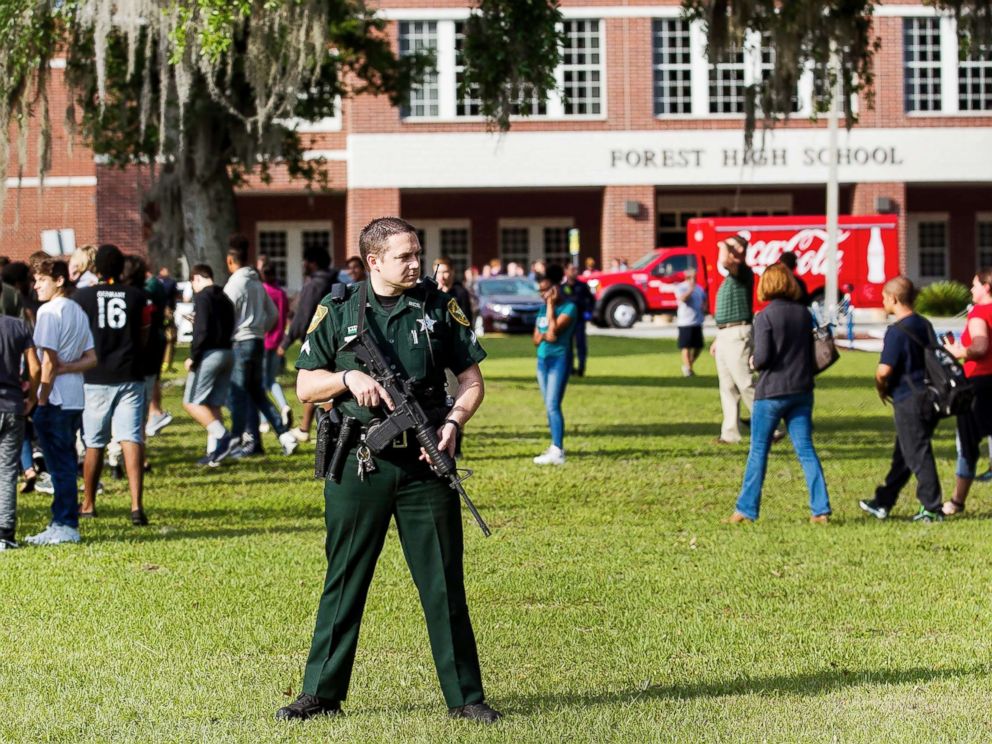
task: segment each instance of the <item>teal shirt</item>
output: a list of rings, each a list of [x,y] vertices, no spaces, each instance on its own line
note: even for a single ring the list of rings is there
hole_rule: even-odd
[[[559,331],[556,342],[550,342],[546,340],[542,340],[539,345],[537,351],[538,358],[557,358],[570,353],[571,342],[576,326],[578,314],[576,305],[571,301],[564,301],[555,308],[556,316],[568,315],[571,320],[564,330]],[[546,304],[539,310],[536,320],[536,328],[543,333],[548,329],[548,321],[546,313]]]

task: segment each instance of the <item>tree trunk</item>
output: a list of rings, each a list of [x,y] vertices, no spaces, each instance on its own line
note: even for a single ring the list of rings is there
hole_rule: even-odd
[[[226,255],[229,237],[237,228],[237,216],[234,190],[224,152],[224,144],[221,140],[223,127],[208,114],[198,116],[190,113],[186,131],[186,143],[180,162],[166,164],[159,172],[155,187],[149,198],[154,202],[157,218],[154,224],[154,235],[148,247],[157,264],[174,266],[179,255],[184,255],[190,267],[198,263],[210,264],[218,281],[227,276]]]

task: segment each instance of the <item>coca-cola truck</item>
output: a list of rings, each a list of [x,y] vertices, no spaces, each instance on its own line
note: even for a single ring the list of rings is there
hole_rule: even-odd
[[[707,292],[709,312],[713,312],[718,289],[726,272],[717,262],[717,242],[739,233],[749,240],[746,261],[758,276],[786,252],[793,252],[797,259],[797,273],[803,278],[814,301],[822,299],[825,285],[827,228],[825,216],[702,218],[688,221],[686,239],[687,247],[659,248],[644,256],[625,271],[594,272],[583,277],[596,298],[594,319],[597,324],[617,328],[629,328],[645,314],[674,313],[677,307],[676,288],[689,268],[696,269],[696,280]],[[838,247],[839,287],[849,290],[854,307],[881,307],[881,288],[886,281],[899,273],[898,218],[889,214],[839,217]]]

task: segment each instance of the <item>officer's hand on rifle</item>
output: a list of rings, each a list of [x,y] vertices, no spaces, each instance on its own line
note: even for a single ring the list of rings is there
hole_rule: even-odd
[[[458,430],[454,423],[446,422],[437,430],[438,444],[438,450],[442,452],[446,452],[453,460],[456,447]],[[429,462],[429,457],[424,449],[421,448],[419,460]]]
[[[358,370],[347,370],[343,380],[359,405],[370,408],[377,406],[382,402],[392,411],[395,407],[393,401],[386,390],[370,376]]]

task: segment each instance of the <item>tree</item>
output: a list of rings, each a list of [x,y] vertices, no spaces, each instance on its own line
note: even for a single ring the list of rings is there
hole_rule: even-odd
[[[429,54],[395,55],[382,22],[361,0],[97,0],[5,0],[0,6],[0,42],[10,53],[0,61],[0,127],[19,126],[22,155],[30,114],[41,120],[41,174],[47,171],[50,145],[46,90],[48,62],[59,51],[67,57],[66,78],[74,99],[66,120],[96,152],[120,167],[147,163],[154,184],[146,197],[156,216],[151,249],[162,259],[182,253],[192,262],[205,261],[221,271],[228,235],[236,229],[235,187],[252,173],[267,181],[271,167],[279,164],[314,188],[326,183],[322,162],[304,159],[304,146],[291,122],[317,120],[333,114],[336,97],[370,93],[385,95],[398,105],[433,62]],[[481,97],[491,126],[507,129],[516,97],[535,91],[543,95],[553,88],[559,41],[557,6],[547,0],[481,0],[467,30],[465,84]],[[7,171],[9,142],[0,142],[0,185]]]

